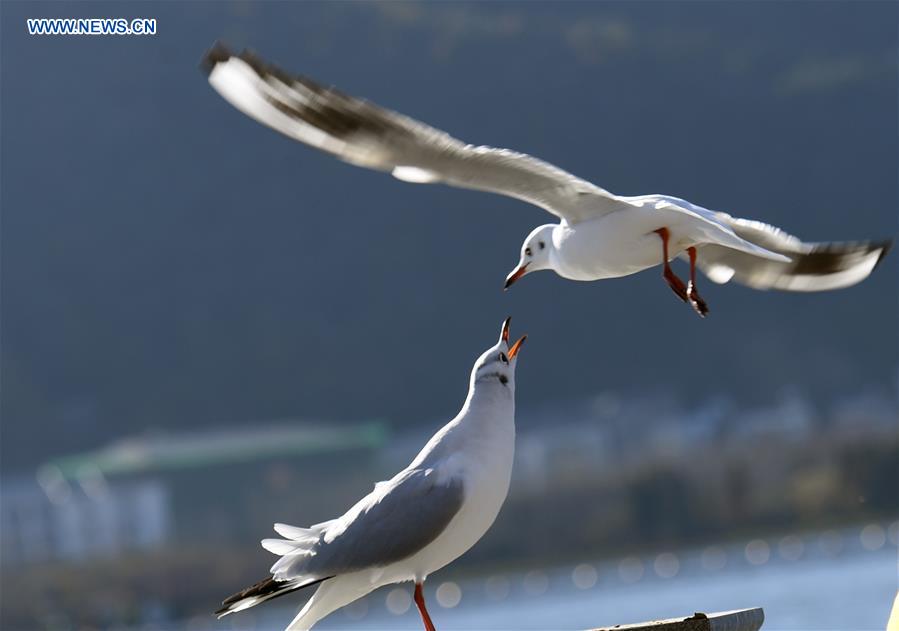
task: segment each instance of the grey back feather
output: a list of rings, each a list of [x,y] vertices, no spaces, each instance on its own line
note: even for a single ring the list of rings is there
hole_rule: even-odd
[[[402,560],[414,555],[436,539],[458,513],[464,498],[464,488],[461,480],[438,481],[436,473],[430,469],[411,469],[402,472],[389,481],[380,482],[371,493],[357,503],[346,515],[335,522],[310,550],[311,554],[285,556],[271,569],[278,579],[283,580],[298,576],[333,576],[368,568],[382,567]]]

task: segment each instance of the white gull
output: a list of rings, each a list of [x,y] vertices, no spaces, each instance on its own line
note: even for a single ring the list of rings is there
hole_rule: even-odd
[[[309,629],[322,618],[385,584],[414,581],[414,598],[427,631],[435,630],[426,608],[422,586],[428,576],[460,556],[481,539],[493,523],[507,495],[513,463],[515,431],[515,372],[519,350],[526,336],[509,345],[509,318],[502,324],[499,340],[477,359],[471,372],[467,397],[458,415],[437,432],[409,465],[389,480],[380,482],[341,517],[306,528],[275,523],[274,530],[285,539],[264,539],[262,547],[282,557],[270,568],[271,576],[223,601],[219,616],[241,611],[264,601],[315,585],[319,587],[287,628],[291,631]]]
[[[559,218],[559,223],[542,225],[533,230],[522,245],[519,263],[506,279],[506,288],[527,273],[548,269],[567,279],[587,281],[624,276],[661,264],[664,278],[674,292],[703,316],[709,311],[696,289],[696,267],[718,284],[734,280],[759,290],[818,291],[848,287],[866,278],[889,249],[891,242],[807,243],[763,222],[737,218],[667,195],[619,196],[532,156],[504,149],[467,144],[431,126],[305,78],[286,73],[246,51],[236,55],[217,42],[202,61],[211,85],[232,105],[258,121],[286,135],[356,165],[388,172],[405,182],[445,184],[507,195],[539,206]],[[688,284],[673,273],[668,261],[678,255],[690,263]]]

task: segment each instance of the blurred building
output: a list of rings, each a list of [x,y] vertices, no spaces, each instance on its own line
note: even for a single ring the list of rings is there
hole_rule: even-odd
[[[346,427],[294,422],[242,429],[229,429],[191,434],[168,434],[128,439],[96,451],[74,455],[42,465],[33,478],[22,476],[0,482],[0,534],[4,566],[51,561],[76,561],[119,556],[124,552],[147,550],[168,545],[183,545],[193,540],[218,541],[246,537],[254,541],[274,519],[289,518],[291,500],[301,496],[305,514],[322,514],[331,509],[330,494],[321,494],[321,476],[328,476],[328,490],[339,489],[344,478],[355,479],[366,471],[365,462],[382,447],[387,433],[379,422]],[[337,472],[326,473],[336,460],[341,468],[349,458],[359,466],[344,476]]]
[[[56,476],[44,469],[38,477],[43,484],[34,479],[20,478],[0,482],[0,551],[5,567],[51,561],[81,561],[93,558],[114,557],[125,551],[147,549],[163,544],[169,536],[172,515],[168,490],[159,480],[136,480],[112,485],[92,479],[81,484]]]

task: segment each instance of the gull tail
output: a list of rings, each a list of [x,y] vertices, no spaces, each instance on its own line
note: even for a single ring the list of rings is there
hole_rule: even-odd
[[[778,261],[714,244],[698,247],[697,264],[713,282],[724,283],[732,279],[753,288],[806,292],[833,290],[851,286],[867,278],[886,255],[892,246],[892,240],[852,242],[807,243],[773,226],[755,221],[734,218],[719,212],[716,217],[731,228],[738,237],[766,250],[788,257],[787,261]]]
[[[298,590],[316,585],[334,577],[326,577],[312,580],[302,579],[279,581],[273,577],[269,577],[241,591],[230,596],[223,601],[222,607],[214,613],[220,618],[226,615],[247,609],[261,603],[293,592]]]
[[[266,601],[304,588],[313,586],[335,577],[329,576],[318,578],[294,570],[313,554],[312,550],[322,534],[333,521],[328,521],[305,528],[279,523],[274,524],[274,530],[287,539],[264,539],[261,543],[266,550],[282,556],[271,569],[272,576],[228,597],[222,603],[222,607],[214,613],[220,618],[226,615],[249,608]]]

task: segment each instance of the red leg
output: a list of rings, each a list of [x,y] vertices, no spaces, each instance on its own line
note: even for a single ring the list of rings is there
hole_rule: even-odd
[[[654,231],[660,236],[663,246],[663,277],[676,295],[684,301],[688,301],[686,285],[683,282],[672,270],[669,263],[668,246],[668,242],[670,234],[668,228],[664,227]]]
[[[422,587],[422,583],[415,582],[414,599],[417,606],[423,622],[426,631],[436,631],[436,630],[426,608]]]
[[[704,300],[700,297],[696,288],[695,268],[696,258],[696,247],[689,247],[687,250],[690,262],[690,281],[687,290],[688,301],[700,317],[705,317],[709,312],[708,307]]]

